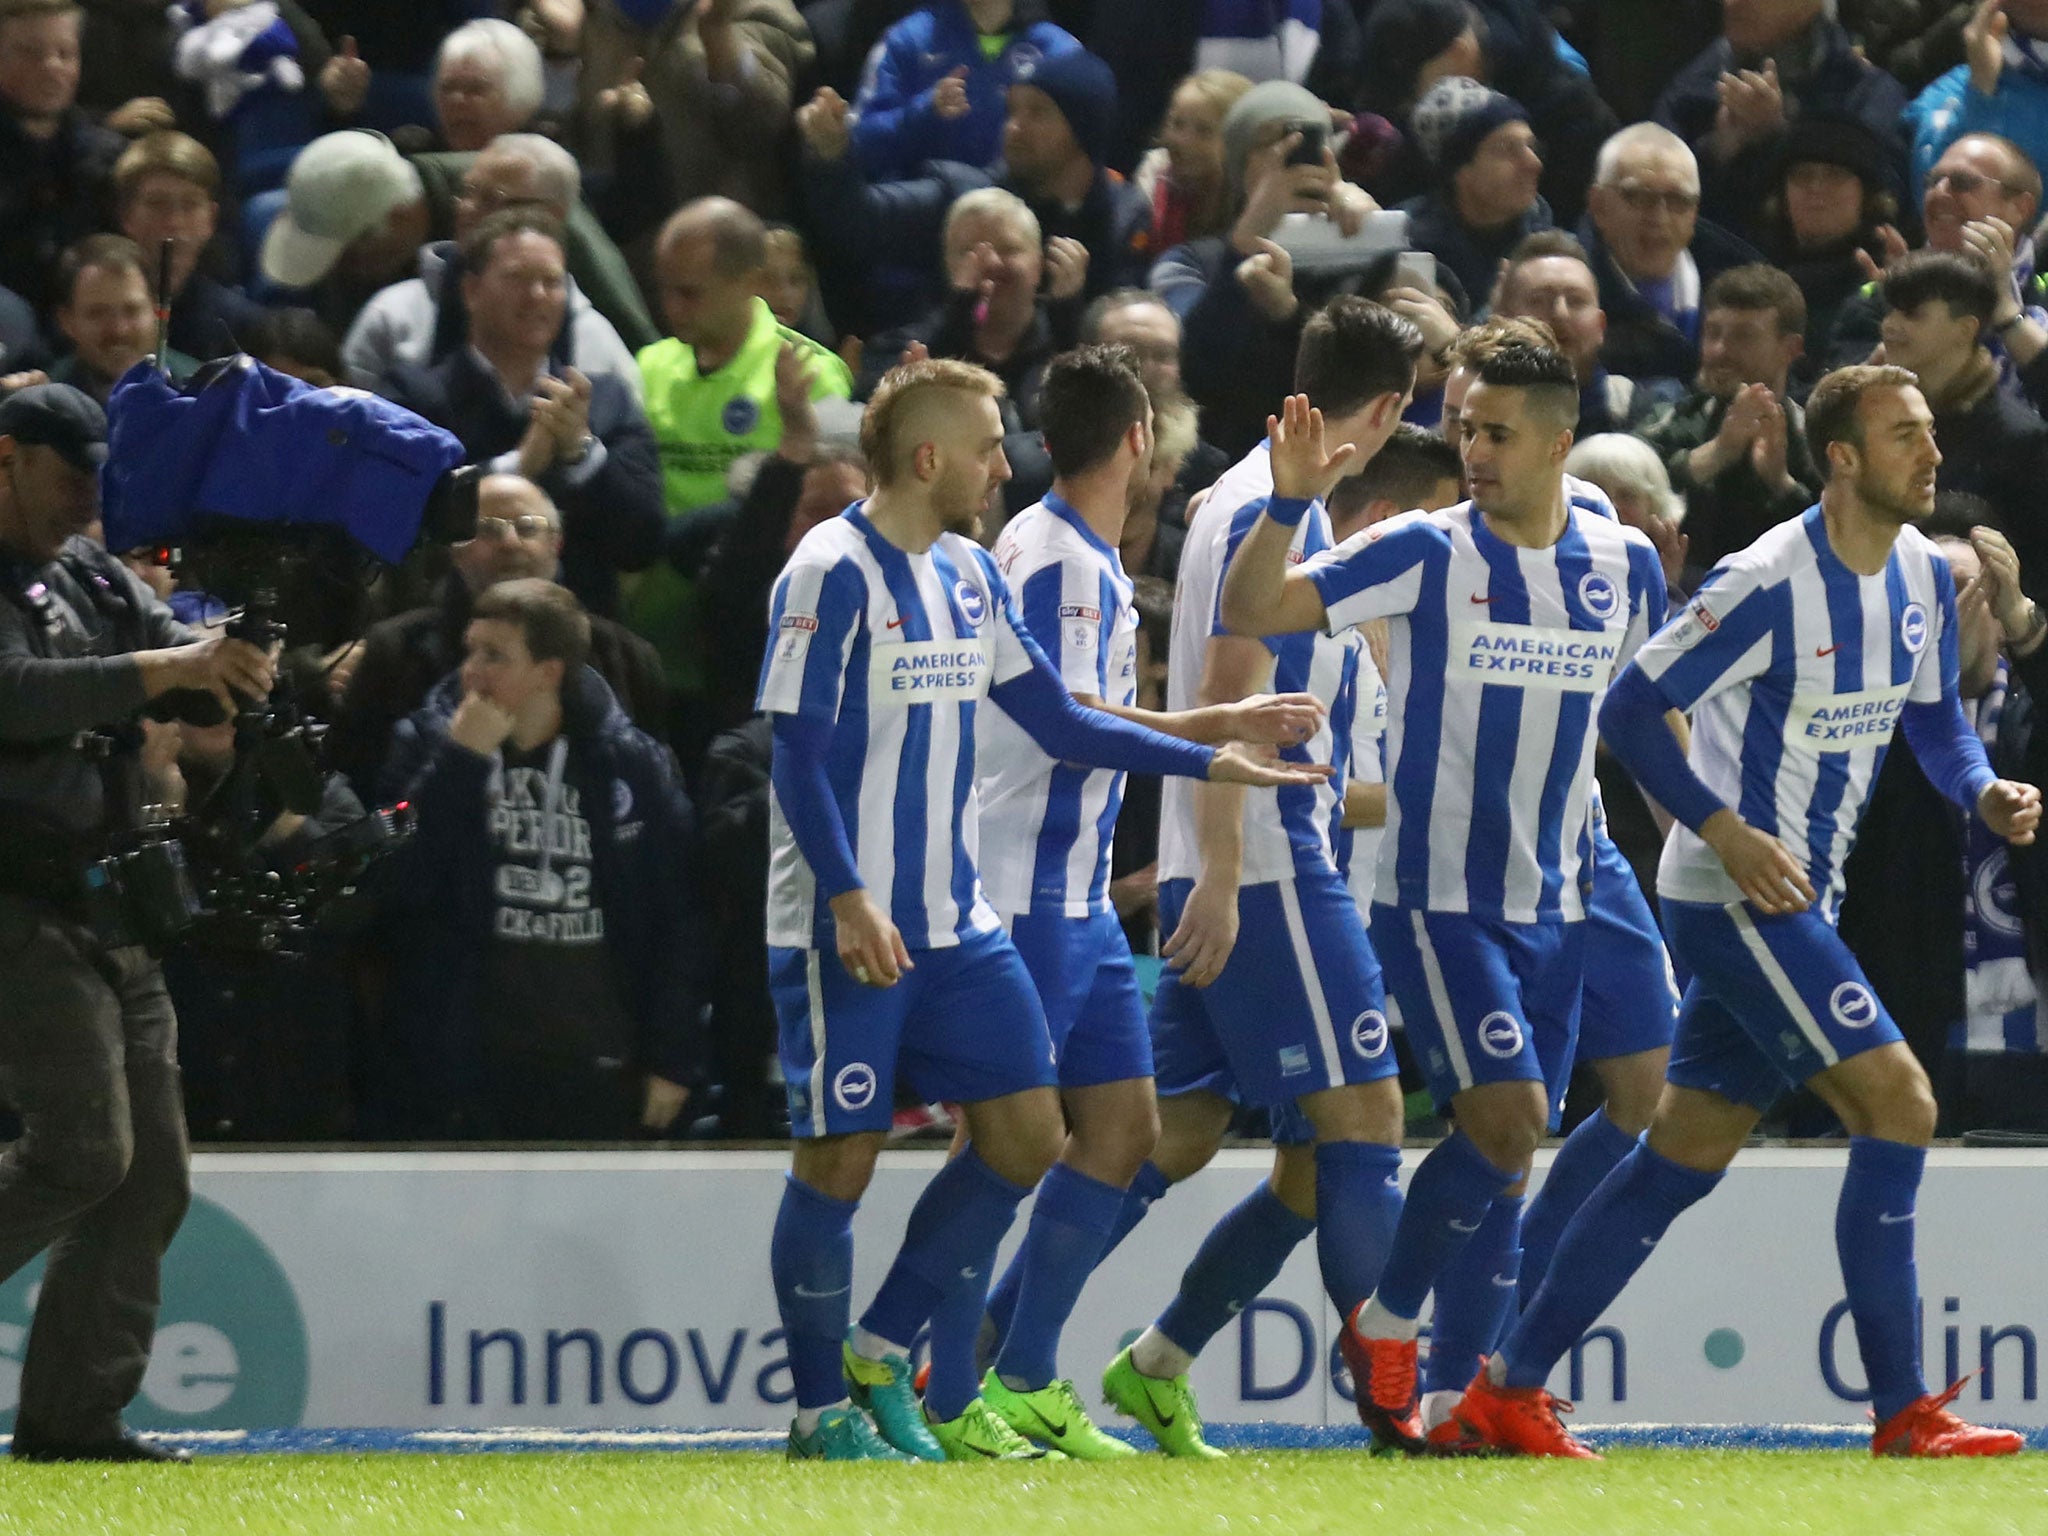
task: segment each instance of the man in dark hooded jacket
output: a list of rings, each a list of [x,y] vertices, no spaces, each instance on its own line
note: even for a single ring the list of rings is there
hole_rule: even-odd
[[[384,777],[384,798],[411,800],[418,831],[393,864],[386,945],[392,964],[385,1024],[396,1049],[416,1070],[384,1085],[390,1118],[413,1132],[535,1139],[619,1139],[634,1129],[666,1131],[685,1105],[699,1046],[699,925],[691,858],[692,814],[667,751],[631,725],[605,682],[588,665],[589,621],[567,589],[532,578],[503,582],[477,596],[463,664],[398,731]]]

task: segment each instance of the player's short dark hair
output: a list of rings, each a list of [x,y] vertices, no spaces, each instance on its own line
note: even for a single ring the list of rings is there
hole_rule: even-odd
[[[1477,380],[1491,387],[1523,389],[1561,420],[1564,426],[1576,428],[1579,417],[1579,387],[1571,361],[1556,349],[1517,342],[1499,347],[1477,364]]]
[[[535,203],[499,209],[481,220],[461,239],[460,248],[464,273],[478,276],[488,269],[498,243],[519,234],[534,233],[550,240],[566,255],[567,249],[564,226],[545,209]]]
[[[1307,320],[1297,349],[1294,388],[1328,416],[1350,415],[1384,393],[1406,393],[1413,385],[1417,363],[1424,345],[1421,333],[1411,321],[1377,302],[1353,295],[1341,295],[1328,302]]]
[[[587,662],[591,649],[591,623],[579,600],[566,588],[542,578],[520,578],[494,584],[476,597],[472,612],[474,618],[515,624],[521,631],[528,653],[534,661],[561,660],[565,666],[565,678],[575,673]]]
[[[1146,420],[1149,398],[1132,353],[1125,346],[1099,345],[1081,346],[1055,356],[1047,366],[1038,400],[1040,429],[1056,475],[1069,476],[1086,472],[1109,460],[1131,426]]]
[[[1752,311],[1770,310],[1774,314],[1779,336],[1804,335],[1807,322],[1807,307],[1803,291],[1785,270],[1763,263],[1753,263],[1724,270],[1708,284],[1699,308],[1702,315],[1717,309]]]
[[[87,270],[130,271],[140,276],[147,287],[153,288],[144,256],[136,243],[122,235],[101,233],[87,236],[63,251],[58,260],[55,277],[59,306],[67,307],[72,303],[79,279]]]
[[[1805,430],[1810,451],[1824,478],[1831,477],[1832,469],[1828,453],[1830,443],[1845,440],[1860,449],[1865,445],[1858,407],[1865,393],[1876,388],[1918,388],[1917,375],[1897,366],[1862,364],[1836,369],[1819,379],[1808,399],[1805,416]]]
[[[1326,499],[1333,520],[1352,516],[1374,501],[1388,501],[1405,510],[1418,507],[1427,495],[1445,480],[1456,482],[1461,478],[1462,466],[1458,449],[1444,438],[1411,423],[1402,423],[1362,470],[1338,483]]]
[[[1968,315],[1987,324],[1998,303],[1998,284],[1987,266],[1978,258],[1960,253],[1925,250],[1906,254],[1887,268],[1882,280],[1882,294],[1887,307],[1909,314],[1934,299],[1944,303],[1952,316]]]

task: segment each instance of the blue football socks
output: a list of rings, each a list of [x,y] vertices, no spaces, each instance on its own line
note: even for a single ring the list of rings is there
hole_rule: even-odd
[[[1425,1392],[1460,1391],[1469,1384],[1483,1359],[1497,1346],[1517,1304],[1517,1282],[1525,1260],[1524,1250],[1515,1239],[1524,1219],[1524,1200],[1518,1195],[1500,1195],[1492,1201],[1477,1230],[1445,1266],[1435,1287],[1430,1346],[1421,1387]]]
[[[1918,1291],[1914,1247],[1916,1201],[1926,1156],[1923,1148],[1871,1137],[1853,1137],[1837,1208],[1835,1236],[1846,1293],[1878,1423],[1882,1424],[1925,1392],[1919,1362]]]
[[[802,1410],[828,1407],[846,1400],[841,1363],[842,1341],[848,1326],[853,1268],[852,1220],[857,1204],[833,1199],[790,1175],[786,1182],[771,1241],[771,1271],[785,1333],[797,1404]]]
[[[1123,1211],[1126,1191],[1081,1173],[1065,1163],[1056,1163],[1040,1184],[1023,1245],[1011,1267],[1022,1270],[1017,1300],[995,1366],[999,1379],[1016,1391],[1037,1391],[1056,1378],[1059,1336]]]
[[[1701,1172],[1673,1162],[1639,1143],[1582,1205],[1563,1232],[1546,1277],[1503,1348],[1506,1386],[1521,1388],[1543,1386],[1554,1367],[1623,1290],[1678,1215],[1717,1186],[1722,1174]]]
[[[1211,1338],[1273,1282],[1295,1247],[1315,1229],[1316,1223],[1291,1211],[1264,1181],[1214,1226],[1182,1276],[1179,1291],[1155,1324],[1160,1333],[1190,1355],[1199,1355]]]
[[[1341,1317],[1347,1317],[1378,1286],[1392,1246],[1403,1205],[1399,1181],[1401,1156],[1399,1148],[1374,1143],[1335,1141],[1319,1143],[1315,1150],[1318,1255],[1325,1290]]]
[[[1020,1202],[1030,1191],[999,1176],[971,1146],[937,1173],[913,1207],[901,1249],[859,1326],[908,1350],[941,1302],[964,1279],[977,1280],[985,1293],[988,1268]]]
[[[1527,1307],[1540,1285],[1565,1226],[1592,1192],[1632,1149],[1637,1140],[1613,1125],[1602,1110],[1597,1110],[1577,1126],[1557,1152],[1548,1171],[1522,1218],[1520,1304]]]
[[[1462,1132],[1455,1131],[1426,1156],[1411,1181],[1389,1259],[1374,1298],[1376,1310],[1412,1324],[1449,1259],[1478,1229],[1493,1199],[1515,1181],[1515,1174],[1496,1168]]]

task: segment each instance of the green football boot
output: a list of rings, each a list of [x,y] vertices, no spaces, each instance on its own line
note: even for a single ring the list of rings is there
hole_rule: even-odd
[[[1041,1447],[1017,1432],[981,1398],[977,1397],[958,1418],[947,1421],[933,1421],[926,1415],[925,1423],[931,1435],[943,1449],[947,1461],[996,1460],[1066,1460],[1060,1452]]]
[[[990,1410],[1021,1436],[1079,1461],[1105,1461],[1136,1456],[1135,1448],[1101,1430],[1088,1417],[1070,1380],[1056,1380],[1040,1390],[1021,1392],[1006,1386],[991,1368],[982,1383],[982,1395]]]
[[[1131,1349],[1127,1346],[1106,1368],[1102,1379],[1105,1401],[1141,1424],[1170,1456],[1194,1459],[1223,1459],[1226,1454],[1205,1442],[1195,1396],[1185,1373],[1169,1379],[1148,1377],[1137,1370],[1131,1360]]]

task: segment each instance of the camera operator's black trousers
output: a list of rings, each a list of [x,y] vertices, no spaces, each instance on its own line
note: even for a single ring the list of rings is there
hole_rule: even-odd
[[[107,948],[39,903],[0,893],[0,1097],[21,1116],[24,1134],[0,1155],[0,1281],[49,1250],[21,1377],[17,1430],[45,1441],[94,1442],[120,1434],[122,1411],[141,1386],[157,1324],[160,1262],[189,1205],[189,1153],[176,1057],[176,1018],[157,963],[142,948]]]

